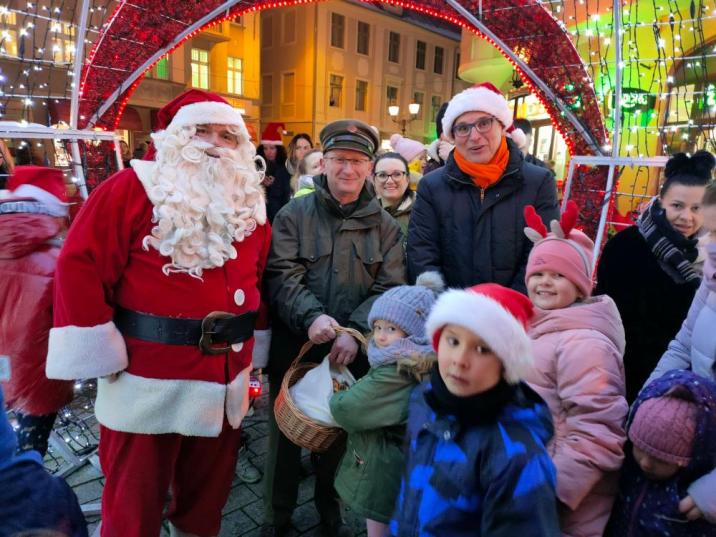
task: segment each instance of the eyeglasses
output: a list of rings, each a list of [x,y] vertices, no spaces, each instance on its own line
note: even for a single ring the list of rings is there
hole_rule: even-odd
[[[407,175],[407,172],[401,171],[397,171],[392,173],[380,172],[374,174],[374,177],[381,182],[386,182],[389,178],[395,181],[399,181],[403,177]]]
[[[493,122],[497,119],[493,117],[483,117],[472,123],[459,123],[453,126],[452,131],[455,137],[464,138],[469,136],[473,128],[479,133],[483,134],[488,132],[492,128]]]
[[[342,167],[349,165],[354,168],[356,168],[369,162],[369,159],[348,159],[340,157],[324,157],[324,160],[332,161],[339,166]]]

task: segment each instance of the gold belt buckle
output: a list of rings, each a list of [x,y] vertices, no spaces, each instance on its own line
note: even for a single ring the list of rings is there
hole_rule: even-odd
[[[199,342],[199,347],[203,354],[215,355],[222,354],[229,352],[231,348],[230,344],[220,347],[213,347],[214,343],[212,336],[217,333],[214,331],[215,321],[234,317],[235,315],[227,312],[219,311],[214,311],[205,316],[202,321],[201,327],[202,333]]]

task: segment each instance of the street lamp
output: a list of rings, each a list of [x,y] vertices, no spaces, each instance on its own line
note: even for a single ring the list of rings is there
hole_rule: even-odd
[[[396,105],[392,105],[388,107],[388,112],[393,122],[398,123],[401,127],[402,136],[405,136],[408,123],[416,119],[420,111],[420,103],[411,103],[408,105],[409,117],[400,118],[400,107]]]

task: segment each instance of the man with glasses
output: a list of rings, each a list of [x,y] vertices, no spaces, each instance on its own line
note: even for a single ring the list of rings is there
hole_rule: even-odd
[[[309,338],[316,345],[307,359],[319,361],[328,356],[336,363],[349,365],[357,378],[368,370],[367,359],[352,336],[336,333],[335,326],[352,327],[364,333],[369,331],[367,316],[374,300],[387,289],[405,282],[405,273],[400,227],[381,207],[366,179],[371,173],[374,154],[379,144],[378,137],[371,127],[359,121],[343,120],[328,124],[320,133],[325,163],[324,174],[314,177],[315,192],[293,200],[278,212],[273,223],[272,244],[265,276],[272,319],[272,341],[269,353],[270,404],[272,409],[284,375],[303,343]],[[298,494],[301,449],[289,441],[278,429],[272,413],[269,418],[269,447],[266,464],[264,501],[265,517],[262,535],[284,535],[288,529]],[[353,534],[343,521],[333,483],[337,466],[345,448],[345,443],[338,441],[316,460],[315,501],[325,535],[345,537]]]
[[[502,94],[489,82],[463,90],[450,101],[442,121],[444,134],[456,147],[449,155],[446,165],[424,176],[419,184],[408,230],[407,251],[408,276],[411,282],[424,271],[440,271],[449,287],[463,288],[481,283],[494,282],[526,293],[524,282],[526,264],[531,245],[523,233],[524,223],[523,210],[526,205],[534,205],[538,213],[546,223],[559,217],[554,176],[547,170],[525,162],[519,146],[525,134],[512,126],[512,112]]]

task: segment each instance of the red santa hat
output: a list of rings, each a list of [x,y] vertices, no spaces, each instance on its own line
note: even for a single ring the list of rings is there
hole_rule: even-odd
[[[240,112],[226,101],[223,97],[214,93],[198,89],[190,89],[171,101],[158,111],[157,118],[156,130],[178,131],[181,127],[200,125],[217,124],[238,127],[239,132],[240,144],[250,142],[250,137]],[[153,160],[156,154],[153,144],[144,156],[144,160]]]
[[[505,380],[511,384],[516,384],[526,376],[532,367],[533,360],[531,340],[527,334],[528,323],[533,314],[533,307],[529,299],[521,293],[494,283],[476,285],[463,290],[450,290],[440,295],[426,322],[426,331],[436,351],[442,329],[448,324],[458,325],[480,337],[503,363]]]
[[[467,112],[483,112],[491,115],[497,119],[507,131],[507,135],[514,140],[518,147],[522,147],[527,140],[523,131],[513,126],[513,113],[510,109],[506,100],[501,92],[493,84],[485,82],[471,87],[454,96],[449,102],[442,120],[443,133],[450,142],[454,143],[452,128],[458,117]]]
[[[58,217],[65,217],[68,213],[67,192],[63,173],[60,169],[28,165],[23,166],[16,166],[7,184],[7,188],[11,191],[13,197],[30,198],[37,200],[45,206],[48,214]]]
[[[266,145],[283,145],[282,136],[284,130],[285,124],[278,122],[269,122],[262,133],[260,143]]]

